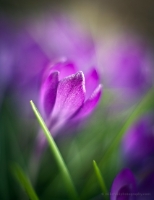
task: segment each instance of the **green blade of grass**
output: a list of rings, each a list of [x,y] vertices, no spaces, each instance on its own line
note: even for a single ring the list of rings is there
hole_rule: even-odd
[[[14,176],[16,178],[19,183],[23,188],[26,192],[28,196],[31,200],[39,200],[39,199],[36,194],[32,186],[30,181],[21,168],[18,164],[12,164],[11,169]]]
[[[105,197],[106,200],[108,200],[107,196],[108,192],[103,178],[101,174],[100,170],[97,165],[97,164],[93,159],[93,165],[97,179],[101,189],[104,197]]]
[[[55,159],[62,175],[65,183],[66,188],[71,199],[73,199],[77,200],[78,198],[78,196],[72,181],[71,177],[67,168],[56,144],[50,133],[50,132],[47,127],[45,123],[32,100],[30,103],[34,112],[35,115],[42,129],[47,140],[52,153],[53,153]]]
[[[102,170],[104,168],[106,163],[110,157],[110,155],[114,152],[115,148],[117,148],[120,143],[121,140],[123,136],[128,129],[139,117],[142,114],[147,110],[148,110],[148,107],[151,102],[150,101],[152,98],[154,94],[154,88],[151,88],[147,94],[144,97],[138,104],[135,108],[134,110],[127,119],[122,127],[108,147],[104,153],[100,162],[99,163],[99,168],[100,166]],[[93,182],[95,177],[92,173],[84,188],[83,189],[81,196],[82,199],[85,199],[87,194],[87,189],[88,191],[90,186]]]
[[[131,125],[136,121],[137,121],[140,116],[147,110],[148,110],[149,102],[153,95],[154,95],[154,92],[153,87],[138,104],[130,115],[125,122],[121,129],[117,134],[107,149],[104,153],[104,154],[99,164],[99,166],[103,166],[106,161],[110,158],[110,155],[113,151],[114,153],[115,148],[117,148],[120,143],[120,142],[122,139],[122,138]]]

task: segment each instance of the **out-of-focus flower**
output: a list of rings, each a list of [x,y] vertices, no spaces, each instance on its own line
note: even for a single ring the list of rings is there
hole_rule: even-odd
[[[154,198],[154,191],[153,189],[154,185],[154,172],[150,173],[143,178],[137,181],[134,175],[130,169],[123,169],[115,178],[112,184],[111,190],[110,197],[111,200],[153,200]]]
[[[136,199],[136,194],[135,194],[137,191],[136,181],[134,176],[132,172],[128,169],[123,169],[115,178],[112,185],[111,189],[110,198],[112,200],[132,200]]]
[[[150,115],[145,115],[147,116],[143,116],[135,125],[133,125],[123,138],[122,147],[125,160],[128,165],[134,168],[145,168],[146,166],[154,168],[154,165],[154,124],[153,117]]]
[[[154,63],[152,59],[150,50],[144,41],[143,41],[138,38],[130,37],[126,37],[123,39],[117,40],[112,43],[110,48],[104,49],[101,56],[101,65],[103,72],[104,83],[106,87],[113,89],[117,89],[117,93],[118,91],[123,94],[122,98],[130,96],[129,97],[129,101],[145,93],[149,88],[152,84],[152,75],[153,63]]]
[[[86,35],[84,31],[80,31],[74,24],[65,18],[61,17],[54,17],[50,16],[45,18],[45,21],[38,18],[32,22],[23,23],[22,27],[20,27],[16,33],[15,59],[15,84],[16,94],[19,95],[18,99],[23,102],[25,110],[29,110],[29,99],[33,99],[36,103],[37,101],[38,93],[40,85],[40,81],[42,76],[42,72],[46,69],[48,65],[56,60],[62,59],[67,57],[70,60],[76,60],[77,65],[81,67],[82,71],[86,71],[86,67],[88,66],[92,67],[93,63],[92,61],[94,56],[94,45],[91,37]]]
[[[101,94],[101,90],[102,86],[99,82],[99,78],[97,73],[95,69],[93,69],[88,73],[85,76],[82,71],[78,71],[74,64],[70,62],[66,61],[64,62],[60,62],[55,64],[45,72],[45,73],[41,87],[40,98],[40,103],[42,112],[49,127],[53,135],[56,135],[59,130],[66,124],[75,121],[82,121],[83,118],[87,116],[93,111],[97,104],[100,98]]]
[[[20,102],[19,102],[24,109],[24,112],[29,113],[29,110],[31,113],[31,110],[29,106],[29,100],[32,99],[36,102],[38,94],[40,84],[40,80],[42,75],[43,70],[44,70],[50,61],[39,45],[36,42],[30,35],[27,31],[25,27],[20,27],[16,32],[16,37],[15,39],[16,43],[14,47],[14,55],[15,59],[14,66],[14,78],[12,86],[14,90],[16,97]]]
[[[90,67],[94,64],[95,52],[95,45],[93,39],[89,33],[84,31],[82,26],[79,26],[79,23],[77,23],[64,15],[60,14],[59,14],[52,16],[53,15],[48,15],[43,18],[38,19],[33,22],[28,28],[29,32],[33,37],[34,39],[46,53],[51,60],[54,60],[58,58],[65,57],[70,60],[76,60],[76,64],[81,67],[81,69],[89,68]]]

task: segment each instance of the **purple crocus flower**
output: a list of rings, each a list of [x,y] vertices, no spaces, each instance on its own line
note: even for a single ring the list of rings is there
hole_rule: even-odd
[[[61,17],[46,16],[45,19],[42,19],[38,16],[37,20],[31,19],[31,22],[23,22],[23,25],[17,30],[16,35],[15,58],[15,76],[13,85],[15,85],[15,94],[19,95],[20,102],[24,104],[21,106],[25,108],[24,112],[29,111],[29,99],[33,99],[37,103],[38,94],[42,72],[47,68],[49,64],[61,59],[66,58],[70,60],[75,60],[76,64],[79,66],[82,71],[86,71],[86,68],[91,67],[93,63],[92,61],[94,56],[94,44],[92,38],[88,35],[81,29],[77,27],[68,19]]]
[[[70,62],[66,61],[64,62],[60,62],[55,64],[50,68],[45,73],[41,87],[40,100],[41,109],[45,118],[49,121],[50,126],[55,130],[65,123],[69,120],[76,120],[81,119],[85,117],[91,113],[97,104],[100,98],[101,94],[101,90],[102,86],[99,82],[99,77],[95,69],[93,69],[88,73],[85,76],[82,71],[78,71],[74,64]]]
[[[124,36],[126,37],[115,40],[110,47],[106,48],[105,49],[102,53],[101,56],[101,64],[104,68],[103,69],[104,79],[104,83],[108,88],[115,89],[121,93],[118,94],[122,94],[122,100],[126,97],[125,101],[128,101],[128,95],[129,97],[129,101],[145,93],[149,88],[152,84],[152,80],[153,60],[151,54],[150,49],[146,43],[145,41],[136,37]]]
[[[154,123],[153,118],[151,115],[147,115],[142,117],[141,117],[128,131],[124,137],[122,143],[123,154],[126,162],[129,166],[137,169],[140,168],[138,169],[146,170],[147,166],[149,168],[153,168],[154,166]]]
[[[45,72],[42,83],[40,93],[40,105],[42,113],[47,124],[53,136],[57,135],[57,134],[67,123],[71,124],[82,121],[86,117],[92,112],[98,103],[101,96],[102,87],[99,82],[99,78],[97,73],[94,68],[88,73],[84,75],[83,71],[78,71],[75,65],[71,62],[66,61],[64,62],[60,62],[55,64]],[[44,145],[44,139],[42,138],[42,134],[40,134],[40,142]]]
[[[135,194],[137,191],[136,181],[134,176],[132,172],[128,169],[123,169],[115,178],[112,185],[110,195],[110,200],[132,200],[136,199],[136,195]],[[134,192],[134,196],[133,194]]]
[[[136,179],[134,175],[130,169],[123,169],[115,178],[112,184],[110,196],[110,200],[153,200],[154,198],[154,189],[153,191],[154,185],[154,171],[150,172],[148,175],[144,175],[144,177],[140,178],[139,177],[137,182]],[[143,174],[142,175],[143,177]]]

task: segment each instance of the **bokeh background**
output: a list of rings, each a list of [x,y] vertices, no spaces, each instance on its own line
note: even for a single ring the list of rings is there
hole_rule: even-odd
[[[75,37],[79,37],[79,45],[86,40],[94,46],[94,50],[90,56],[84,60],[84,65],[80,60],[81,54],[77,55],[79,59],[76,59],[82,70],[83,66],[87,69],[94,66],[100,75],[100,81],[103,85],[103,94],[101,99],[93,114],[86,119],[82,124],[73,129],[65,128],[55,139],[56,142],[69,170],[77,190],[83,199],[102,199],[101,192],[94,173],[92,162],[93,160],[97,161],[109,192],[116,174],[122,169],[126,167],[131,169],[134,173],[139,183],[148,175],[153,173],[154,158],[154,139],[153,128],[154,124],[153,115],[153,94],[144,102],[151,87],[153,87],[154,43],[154,27],[153,23],[154,15],[154,1],[132,0],[72,1],[67,0],[61,1],[11,1],[0,1],[0,199],[28,199],[27,195],[12,174],[11,167],[13,162],[18,163],[30,179],[40,199],[69,199],[54,158],[47,147],[40,160],[33,155],[37,136],[40,128],[31,109],[29,102],[32,98],[38,107],[38,89],[40,85],[38,75],[42,74],[42,67],[59,58],[56,53],[60,51],[60,58],[65,50],[69,57],[69,48],[64,49],[67,44],[55,40],[54,48],[52,47],[52,43],[56,37],[50,33],[50,20],[51,22],[51,30],[56,16],[63,17],[71,21],[71,26],[67,26],[68,30],[78,30]],[[138,130],[137,143],[139,143],[142,131],[141,145],[136,148],[136,143],[132,143],[132,137],[124,138],[124,143],[122,135],[116,137],[122,130],[125,134],[133,131],[134,123],[141,120],[144,115],[149,117],[148,123],[143,123],[143,127]],[[136,154],[138,160],[131,155],[136,151],[141,151],[145,145],[145,151],[140,155]],[[144,132],[149,135],[151,143],[144,138]],[[137,114],[136,110],[137,105],[141,105]],[[59,28],[59,35],[65,30]],[[152,180],[149,188],[154,186]],[[142,159],[145,161],[141,164],[139,164]],[[54,55],[54,49],[58,49]],[[53,52],[50,54],[50,47]],[[84,35],[81,40],[80,35]],[[48,43],[48,38],[52,41]],[[136,113],[133,116],[134,109]],[[45,56],[42,56],[42,51]],[[149,151],[148,146],[151,147]]]

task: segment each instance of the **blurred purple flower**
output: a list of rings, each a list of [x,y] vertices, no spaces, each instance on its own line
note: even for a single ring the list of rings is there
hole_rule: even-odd
[[[154,123],[153,118],[151,115],[147,115],[143,117],[136,123],[136,124],[131,127],[124,137],[122,143],[122,151],[126,162],[130,167],[143,169],[147,167],[152,168],[154,167]]]
[[[83,118],[87,116],[93,111],[97,104],[101,96],[101,92],[102,88],[101,84],[99,82],[99,78],[97,73],[95,69],[93,69],[88,73],[85,76],[82,71],[78,71],[78,70],[73,63],[67,61],[61,62],[55,64],[45,72],[45,73],[41,87],[40,98],[40,104],[43,115],[50,129],[52,134],[55,136],[60,129],[67,123],[70,123],[76,121],[82,121]]]
[[[42,76],[43,71],[47,68],[49,64],[67,57],[67,59],[76,61],[77,66],[80,66],[81,71],[86,71],[86,67],[89,66],[91,67],[93,63],[92,59],[94,56],[94,45],[91,37],[86,35],[84,31],[80,31],[74,24],[67,19],[63,17],[54,17],[50,16],[49,18],[47,17],[43,20],[37,18],[37,20],[30,22],[23,23],[22,27],[19,27],[16,33],[15,60],[15,76],[13,85],[16,91],[15,93],[22,104],[26,111],[29,111],[29,99],[33,99],[36,103],[37,101],[38,93],[40,85],[40,81]]]
[[[19,99],[19,106],[20,104],[22,108],[24,108],[23,112],[27,114],[31,113],[31,109],[29,106],[29,100],[32,99],[37,102],[38,93],[40,84],[40,80],[42,75],[43,70],[44,70],[50,61],[46,55],[41,48],[30,35],[27,31],[25,27],[20,27],[16,32],[16,36],[15,38],[16,44],[14,47],[15,50],[14,55],[15,59],[14,64],[14,79],[12,85],[13,90],[14,88],[14,92],[17,102]]]
[[[102,59],[101,63],[104,68],[103,67],[104,79],[104,84],[108,87],[114,89],[120,89],[118,90],[124,94],[121,98],[128,97],[129,94],[129,101],[135,98],[139,95],[144,94],[145,90],[146,92],[152,84],[152,79],[153,61],[150,50],[147,45],[144,41],[139,39],[140,38],[129,37],[125,37],[125,38],[117,41],[112,44],[111,47],[102,52]]]
[[[137,190],[136,181],[134,176],[132,172],[128,169],[123,169],[115,178],[112,184],[110,195],[110,200],[132,200],[136,199],[136,195],[134,195],[132,194],[137,192]]]
[[[77,24],[76,21],[70,20],[70,18],[66,16],[61,14],[59,14],[52,16],[53,15],[48,15],[43,18],[38,19],[29,25],[28,29],[30,34],[31,34],[36,42],[37,42],[47,55],[52,61],[58,58],[65,57],[71,61],[76,60],[76,64],[82,68],[80,69],[83,69],[91,67],[94,63],[95,49],[95,45],[93,39],[89,33],[85,32],[85,31],[81,25],[80,27],[78,22]]]
[[[144,177],[139,181],[139,180],[137,181],[134,175],[131,170],[127,169],[123,169],[115,178],[112,184],[110,196],[110,200],[153,200],[154,198],[154,189],[153,191],[154,185],[154,171],[149,173],[149,174]]]

